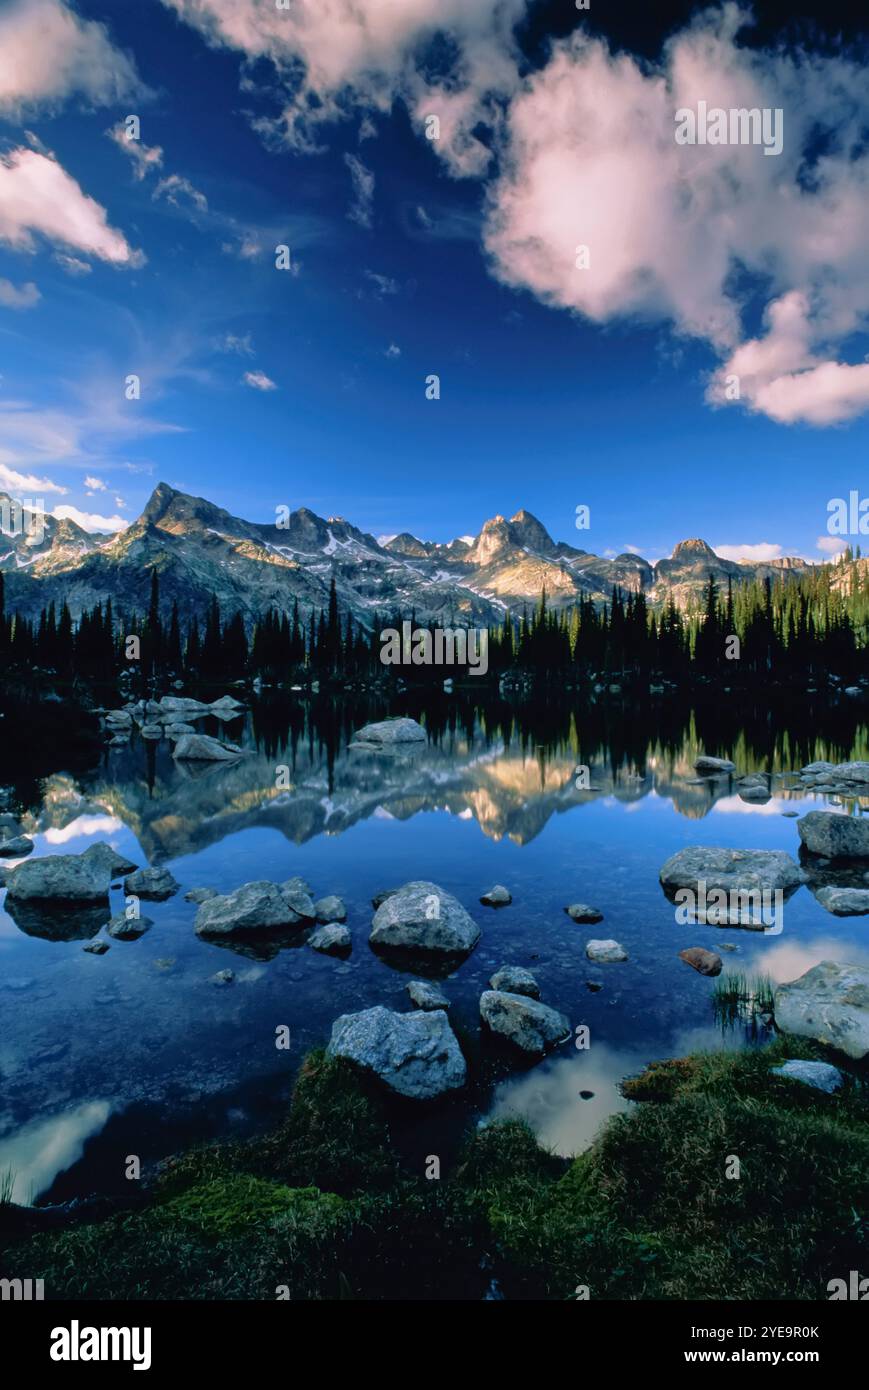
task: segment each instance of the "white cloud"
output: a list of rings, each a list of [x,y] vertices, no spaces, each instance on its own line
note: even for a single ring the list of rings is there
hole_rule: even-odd
[[[244,383],[253,388],[260,391],[269,391],[277,389],[275,384],[265,373],[260,370],[244,372],[242,379]]]
[[[117,515],[109,517],[94,513],[86,513],[71,505],[62,504],[53,508],[52,515],[59,519],[71,519],[88,532],[118,532],[129,527],[129,521]]]
[[[25,493],[31,500],[45,493],[65,495],[68,489],[54,483],[50,479],[29,474],[23,474],[0,461],[0,489],[19,496]]]
[[[35,251],[34,233],[116,265],[136,266],[142,263],[141,253],[134,251],[120,232],[109,226],[105,209],[84,193],[79,185],[54,159],[36,151],[22,147],[0,157],[0,239],[19,251],[30,252]]]
[[[419,127],[429,114],[437,114],[441,123],[440,139],[430,144],[456,174],[479,174],[486,166],[490,153],[474,132],[479,123],[498,120],[496,101],[514,91],[519,83],[518,58],[511,31],[527,9],[528,0],[425,0],[321,0],[284,9],[257,0],[164,0],[183,20],[198,28],[212,44],[234,48],[250,60],[245,79],[249,86],[254,62],[271,59],[284,93],[284,107],[278,119],[261,118],[254,124],[265,137],[303,151],[317,150],[325,126],[361,110],[367,114],[388,112],[396,99],[402,99]],[[429,79],[426,72],[426,48],[438,34],[447,35],[452,45],[450,72],[441,80]]]
[[[239,356],[254,357],[254,351],[251,334],[238,335],[227,332],[215,345],[218,351],[225,353],[231,353]]]
[[[382,297],[397,295],[400,290],[399,282],[393,278],[384,274],[365,269],[363,274],[373,285],[377,294]]]
[[[345,153],[344,160],[350,171],[353,190],[353,199],[347,213],[348,218],[364,228],[370,229],[373,224],[373,201],[375,182],[375,176],[358,157],[350,153]]]
[[[126,509],[127,505],[126,501],[120,496],[116,495],[114,498],[114,504],[117,508],[122,510]]]
[[[152,196],[154,200],[164,197],[172,205],[180,210],[188,212],[194,210],[199,213],[208,213],[208,203],[205,195],[195,188],[186,177],[176,174],[170,174],[156,185]]]
[[[34,307],[41,300],[41,295],[35,283],[28,282],[18,287],[12,284],[9,280],[0,278],[0,306],[17,310],[22,310]]]
[[[401,356],[401,349],[394,343],[390,343],[384,354],[388,358],[397,358]]]
[[[762,563],[782,558],[785,552],[780,544],[765,542],[763,543],[753,543],[722,545],[713,545],[713,549],[720,558],[740,563]]]
[[[95,476],[89,475],[84,478],[85,488],[89,490],[89,495],[96,492],[103,492],[107,490],[107,486],[104,481]]]
[[[829,555],[837,555],[843,552],[847,546],[847,542],[840,538],[827,535],[818,537],[816,544],[818,549]]]
[[[708,389],[710,400],[725,403],[725,375],[739,374],[741,403],[778,421],[826,424],[850,418],[869,405],[869,365],[840,361],[848,337],[869,324],[869,154],[864,137],[869,108],[864,68],[843,50],[826,54],[740,47],[736,38],[748,14],[730,3],[702,14],[670,40],[655,67],[619,53],[581,31],[554,45],[547,66],[529,78],[508,109],[501,143],[502,173],[489,189],[485,242],[493,273],[506,284],[531,291],[543,302],[603,323],[622,318],[669,322],[677,333],[706,341],[724,363]],[[675,110],[696,107],[701,99],[711,108],[781,108],[784,113],[784,151],[770,158],[759,145],[676,145]],[[766,335],[745,341],[744,317],[750,298],[760,290],[766,297]],[[589,269],[576,268],[579,246],[589,247]]]
[[[90,264],[76,257],[60,252],[55,252],[53,258],[62,268],[65,272],[71,276],[78,276],[90,274],[92,269]]]
[[[31,105],[43,104],[56,105],[75,93],[94,105],[108,105],[147,93],[139,79],[131,59],[114,47],[103,24],[82,19],[62,0],[14,0],[0,15],[0,110],[14,114]]]
[[[163,167],[163,149],[158,146],[148,146],[140,139],[128,138],[125,122],[121,121],[106,131],[107,136],[133,161],[133,173],[136,181],[142,181],[148,173]]]

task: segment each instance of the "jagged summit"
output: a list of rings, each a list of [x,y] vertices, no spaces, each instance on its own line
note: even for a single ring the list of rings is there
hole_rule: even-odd
[[[602,603],[610,599],[614,589],[645,593],[651,606],[663,604],[671,595],[683,607],[700,597],[711,572],[720,581],[742,581],[769,574],[789,580],[808,570],[807,562],[795,558],[750,566],[722,559],[701,538],[686,539],[654,566],[633,551],[607,558],[554,539],[528,509],[491,516],[474,536],[443,543],[424,540],[406,531],[380,541],[338,516],[325,519],[305,506],[263,522],[245,521],[204,498],[189,495],[162,481],[157,484],[137,521],[114,537],[87,533],[73,522],[46,516],[44,539],[36,548],[19,535],[0,546],[8,609],[33,618],[46,603],[67,601],[74,617],[111,595],[116,610],[145,611],[152,567],[159,570],[162,600],[177,603],[182,614],[204,617],[214,595],[225,613],[240,610],[251,627],[266,612],[326,607],[333,578],[342,611],[349,611],[367,627],[391,614],[414,612],[419,622],[488,626],[537,602],[544,588],[551,606],[569,608],[583,598]]]

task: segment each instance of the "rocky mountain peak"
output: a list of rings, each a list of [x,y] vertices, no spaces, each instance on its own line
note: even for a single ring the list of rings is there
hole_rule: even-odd
[[[536,517],[525,509],[520,509],[510,520],[510,526],[516,540],[521,545],[542,554],[548,554],[554,552],[555,544],[546,529]]]
[[[697,538],[692,538],[679,542],[676,546],[671,557],[672,561],[680,561],[689,563],[710,558],[717,559],[715,552],[704,540]]]

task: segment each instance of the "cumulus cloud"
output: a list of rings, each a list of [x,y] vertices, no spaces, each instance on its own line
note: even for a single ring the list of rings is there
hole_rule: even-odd
[[[55,106],[74,94],[93,105],[108,105],[147,93],[138,76],[133,61],[113,45],[104,24],[81,19],[63,0],[14,0],[0,15],[0,111],[14,114],[27,107],[44,104]]]
[[[46,493],[65,495],[69,490],[44,477],[39,477],[32,474],[24,474],[0,461],[0,489],[18,496],[26,494],[29,500]]]
[[[35,283],[27,282],[19,287],[14,285],[8,279],[0,278],[0,306],[17,310],[21,310],[34,307],[41,300],[41,295]]]
[[[254,389],[265,392],[277,389],[276,385],[262,370],[246,371],[242,378],[243,382]]]
[[[133,173],[135,181],[143,181],[147,174],[161,168],[163,164],[163,151],[161,146],[148,146],[140,139],[130,139],[125,124],[122,120],[107,131],[107,136],[133,161]]]
[[[70,519],[89,532],[105,532],[114,533],[122,530],[129,526],[129,521],[119,516],[105,516],[95,513],[87,513],[74,506],[66,504],[61,504],[53,508],[52,515],[58,519]]]
[[[79,185],[56,160],[39,152],[21,147],[0,158],[0,239],[19,251],[31,252],[36,249],[35,232],[53,243],[57,242],[116,265],[136,266],[142,263],[141,253],[132,249],[121,232],[109,226],[106,210],[85,194]]]
[[[748,15],[733,3],[702,14],[668,42],[656,67],[616,54],[581,30],[554,46],[546,66],[529,78],[508,109],[501,151],[501,173],[490,187],[484,239],[492,271],[505,284],[530,291],[545,303],[603,323],[619,318],[669,322],[678,333],[706,341],[722,361],[707,393],[713,402],[729,402],[726,377],[737,376],[741,404],[783,422],[831,423],[850,418],[869,405],[869,367],[841,361],[843,343],[869,321],[869,152],[864,137],[869,108],[864,69],[843,51],[825,55],[741,47],[736,39]],[[680,145],[675,142],[675,111],[697,108],[700,101],[725,109],[783,109],[783,153],[770,158],[758,144]],[[766,300],[766,332],[752,339],[744,330],[751,295],[760,289]]]
[[[845,550],[847,546],[847,542],[841,538],[828,535],[818,537],[816,544],[818,549],[826,554],[836,556]]]
[[[740,563],[762,563],[782,558],[785,553],[781,545],[776,543],[763,542],[757,543],[714,545],[713,549],[720,558]]]
[[[519,83],[518,56],[513,37],[514,27],[527,11],[528,0],[418,0],[295,0],[287,11],[255,0],[162,0],[186,22],[198,28],[210,43],[235,49],[249,59],[249,73],[256,60],[268,59],[274,65],[284,97],[281,115],[255,122],[263,136],[305,152],[318,149],[326,126],[355,112],[388,112],[397,98],[404,102],[415,122],[422,127],[428,114],[439,116],[441,137],[431,145],[455,174],[479,174],[487,165],[491,153],[475,132],[481,124],[494,124],[499,117],[498,102],[515,90]],[[437,36],[447,36],[452,59],[447,76],[432,77],[431,46]]]
[[[85,489],[88,489],[88,495],[92,495],[97,492],[103,492],[107,490],[107,484],[97,476],[87,475],[84,480]]]

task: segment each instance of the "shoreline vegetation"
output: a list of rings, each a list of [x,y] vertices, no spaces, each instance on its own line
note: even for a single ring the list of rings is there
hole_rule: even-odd
[[[5,1278],[44,1279],[47,1299],[425,1300],[828,1299],[830,1283],[866,1266],[869,1249],[869,1092],[865,1065],[849,1063],[841,1090],[831,1095],[772,1073],[785,1059],[828,1060],[827,1048],[781,1035],[765,1048],[700,1054],[653,1064],[621,1085],[632,1109],[607,1121],[589,1150],[570,1160],[543,1149],[524,1122],[507,1119],[475,1129],[448,1170],[433,1180],[429,1158],[414,1171],[390,1143],[390,1109],[381,1093],[346,1061],[313,1051],[302,1064],[288,1112],[276,1129],[256,1139],[199,1147],[161,1164],[131,1208],[97,1220],[86,1209],[59,1229],[28,1231],[25,1210],[0,1203],[0,1257]]]
[[[652,694],[680,684],[714,682],[728,690],[764,683],[808,690],[837,687],[857,696],[869,692],[869,584],[860,561],[850,558],[805,577],[747,582],[722,592],[710,573],[702,603],[680,610],[672,596],[659,612],[650,608],[644,594],[614,590],[609,604],[584,599],[571,608],[553,609],[544,590],[537,605],[518,616],[506,614],[501,625],[481,630],[464,627],[460,616],[448,615],[433,633],[455,632],[465,639],[445,644],[448,650],[475,651],[471,638],[485,635],[486,671],[472,654],[471,664],[434,664],[424,659],[433,644],[421,642],[394,665],[388,635],[409,628],[431,638],[425,623],[418,630],[415,614],[373,614],[369,628],[340,610],[334,578],[327,608],[303,613],[295,602],[291,613],[272,610],[264,614],[222,613],[215,596],[203,621],[195,614],[187,620],[173,600],[168,621],[157,568],[150,570],[148,599],[139,613],[116,613],[109,598],[73,620],[69,607],[50,605],[34,623],[4,609],[3,576],[0,572],[0,662],[5,672],[25,680],[41,675],[80,685],[121,680],[140,686],[169,679],[206,682],[250,680],[258,684],[346,688],[380,682],[439,683],[446,678],[520,689],[558,681],[563,688],[618,689],[645,683]]]

